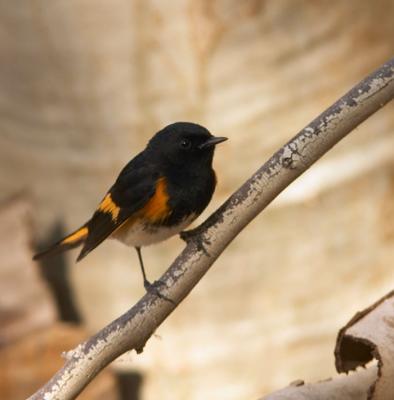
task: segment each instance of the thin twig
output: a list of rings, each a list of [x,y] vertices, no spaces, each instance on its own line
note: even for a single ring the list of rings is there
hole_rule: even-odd
[[[372,114],[378,110],[394,97],[394,58],[365,79],[313,121],[275,154],[213,214],[187,237],[187,245],[160,279],[164,284],[160,289],[165,295],[173,300],[174,304],[147,293],[128,311],[75,349],[65,364],[48,383],[29,399],[74,399],[92,379],[107,365],[120,355],[132,349],[141,352],[146,342],[157,328],[192,289],[233,239],[254,218],[284,189],[341,139]]]

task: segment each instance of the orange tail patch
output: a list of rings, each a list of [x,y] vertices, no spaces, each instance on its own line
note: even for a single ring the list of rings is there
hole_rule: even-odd
[[[88,234],[88,227],[82,227],[65,238],[59,243],[64,244],[70,244],[74,243],[79,242],[84,239],[85,239]]]
[[[47,249],[33,256],[33,260],[37,260],[43,257],[52,255],[74,248],[78,246],[83,243],[87,236],[89,232],[87,226],[83,226],[69,235],[65,238],[56,243]]]

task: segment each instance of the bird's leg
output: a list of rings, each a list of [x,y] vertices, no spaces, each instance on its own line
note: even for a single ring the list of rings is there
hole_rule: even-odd
[[[135,247],[136,250],[138,255],[141,270],[143,277],[143,281],[144,287],[148,292],[152,285],[148,280],[146,276],[146,274],[142,257],[141,248],[139,247]]]
[[[139,247],[135,247],[135,248],[137,252],[141,269],[143,277],[143,282],[145,290],[149,293],[157,295],[160,298],[170,302],[174,304],[174,301],[164,295],[159,291],[159,287],[165,284],[163,282],[159,280],[154,282],[155,283],[150,283],[146,276],[146,274],[142,257],[141,248]]]

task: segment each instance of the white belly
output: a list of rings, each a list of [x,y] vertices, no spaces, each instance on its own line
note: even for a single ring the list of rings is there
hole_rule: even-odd
[[[138,247],[147,246],[167,239],[172,236],[177,234],[186,228],[196,217],[192,215],[177,225],[172,227],[157,227],[147,226],[142,220],[129,224],[127,222],[113,233],[111,237],[120,241],[130,247]]]

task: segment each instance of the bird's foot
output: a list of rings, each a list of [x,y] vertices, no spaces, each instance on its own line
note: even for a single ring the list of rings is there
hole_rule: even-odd
[[[182,240],[183,240],[187,243],[194,241],[198,250],[203,252],[206,256],[210,257],[210,255],[207,249],[206,250],[206,245],[208,245],[212,243],[202,235],[198,229],[197,227],[196,229],[185,231],[180,232],[180,236]]]
[[[144,287],[147,293],[157,296],[159,298],[169,302],[175,305],[175,303],[173,300],[161,293],[160,288],[162,286],[166,286],[165,282],[158,280],[152,283],[145,279],[144,282]]]
[[[189,230],[185,231],[181,231],[179,234],[180,238],[187,243],[195,236],[195,231],[193,230]]]

